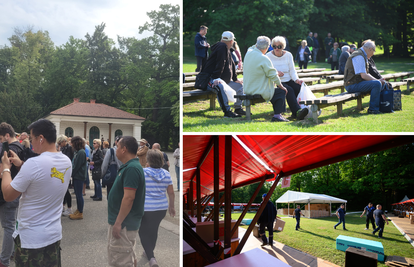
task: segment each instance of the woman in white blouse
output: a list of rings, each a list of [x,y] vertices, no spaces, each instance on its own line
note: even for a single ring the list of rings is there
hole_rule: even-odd
[[[283,50],[287,44],[283,36],[276,36],[272,41],[273,50],[267,53],[266,56],[268,56],[272,63],[274,67],[278,72],[278,74],[283,85],[288,91],[286,98],[289,107],[292,113],[292,118],[300,120],[303,120],[308,113],[308,108],[301,109],[297,101],[297,96],[300,91],[301,85],[304,81],[300,80],[296,72],[293,57],[291,53],[287,51]]]

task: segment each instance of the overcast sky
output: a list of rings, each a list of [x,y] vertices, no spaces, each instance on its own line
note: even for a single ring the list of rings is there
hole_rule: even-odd
[[[106,24],[105,33],[117,43],[117,35],[124,37],[135,37],[139,39],[152,35],[152,33],[144,33],[140,37],[138,31],[138,27],[144,25],[149,19],[146,13],[154,10],[158,11],[161,4],[181,5],[181,0],[151,0],[147,1],[137,0],[0,0],[0,46],[6,45],[10,46],[9,38],[12,36],[16,27],[25,30],[28,26],[32,26],[34,31],[40,30],[49,32],[49,36],[57,47],[67,42],[70,36],[81,39],[85,39],[86,33],[93,34],[96,25],[100,25],[103,21]]]

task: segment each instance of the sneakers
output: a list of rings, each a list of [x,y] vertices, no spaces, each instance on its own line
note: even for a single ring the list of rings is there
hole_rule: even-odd
[[[336,229],[336,226],[334,226],[334,229]]]
[[[225,118],[232,118],[241,117],[241,115],[234,113],[233,112],[229,110],[230,111],[227,111],[224,115]]]
[[[69,218],[72,220],[79,220],[83,219],[83,213],[81,213],[77,210],[74,214],[69,215]]]
[[[159,266],[155,258],[151,258],[149,262],[149,266],[152,267],[159,267]]]
[[[236,108],[234,112],[237,114],[244,116],[246,115],[246,112],[241,108],[237,108],[237,110]]]
[[[366,230],[370,230],[367,228],[363,229]]]
[[[288,122],[290,121],[282,116],[278,117],[280,118],[274,117],[272,117],[271,122]]]
[[[70,208],[66,209],[66,210],[62,212],[62,216],[70,216],[68,215],[72,214],[72,212],[71,208]]]
[[[367,113],[370,114],[375,114],[373,115],[381,114],[383,113],[378,110],[372,110],[368,109]]]
[[[309,111],[307,108],[303,108],[305,109],[299,109],[296,114],[296,118],[299,120],[303,120],[305,118]]]

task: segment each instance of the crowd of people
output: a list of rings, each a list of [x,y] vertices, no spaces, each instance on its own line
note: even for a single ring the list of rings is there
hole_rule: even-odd
[[[195,40],[195,52],[197,59],[197,68],[198,74],[196,80],[197,88],[213,92],[217,95],[218,102],[226,118],[234,118],[246,115],[242,107],[242,100],[234,96],[246,94],[250,95],[259,94],[263,99],[272,103],[274,113],[271,122],[289,122],[289,118],[285,118],[282,114],[286,112],[286,101],[292,113],[290,119],[303,120],[309,113],[309,109],[300,107],[297,100],[303,81],[298,78],[294,61],[299,62],[299,67],[307,69],[307,63],[313,60],[315,64],[319,48],[318,34],[310,32],[306,39],[301,42],[294,60],[291,53],[286,49],[287,43],[287,38],[283,36],[277,36],[271,40],[265,36],[259,36],[255,45],[251,46],[244,57],[243,64],[240,64],[242,57],[236,43],[234,34],[230,31],[223,32],[220,41],[211,46],[206,40],[207,27],[203,25]],[[326,54],[326,59],[331,65],[332,70],[336,69],[340,74],[344,74],[344,87],[349,93],[359,92],[371,94],[368,114],[380,114],[380,93],[384,87],[385,81],[379,73],[372,58],[375,51],[375,43],[370,40],[363,41],[361,48],[357,49],[355,45],[346,45],[340,48],[329,32],[324,41]],[[236,70],[243,67],[243,80],[238,79]],[[230,108],[229,99],[234,99],[234,111]],[[211,51],[210,56],[208,52],[209,47]]]
[[[95,138],[91,148],[85,139],[79,136],[69,137],[62,135],[57,136],[55,125],[49,120],[41,119],[28,126],[30,134],[22,133],[17,139],[13,126],[4,122],[0,124],[1,160],[0,214],[1,224],[4,230],[4,236],[0,258],[0,267],[9,266],[12,257],[16,266],[61,266],[60,244],[62,237],[61,216],[67,216],[72,220],[83,220],[85,190],[91,177],[94,183],[94,195],[90,197],[95,201],[102,201],[102,179],[109,170],[117,170],[114,180],[106,181],[108,210],[108,242],[107,249],[109,266],[136,266],[135,241],[138,233],[150,266],[158,266],[154,253],[159,225],[168,212],[171,216],[175,216],[173,183],[169,171],[169,161],[166,153],[162,152],[159,144],[155,143],[151,147],[145,139],[137,140],[130,136],[117,136],[113,147],[109,149],[109,143]],[[177,181],[179,178],[179,165],[180,151],[178,147],[174,153]],[[72,199],[69,188],[73,188],[76,196],[76,210],[72,213]],[[146,147],[144,155],[139,153]]]

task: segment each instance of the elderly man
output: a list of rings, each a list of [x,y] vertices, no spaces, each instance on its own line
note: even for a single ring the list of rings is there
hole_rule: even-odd
[[[203,67],[202,72],[210,74],[210,81],[207,89],[217,91],[217,98],[224,113],[224,117],[232,118],[241,116],[246,114],[241,107],[242,101],[239,99],[234,103],[234,114],[230,109],[227,96],[224,90],[223,83],[225,83],[231,87],[235,91],[237,95],[243,95],[243,83],[237,77],[235,64],[231,55],[230,49],[233,45],[235,37],[233,33],[229,31],[225,31],[222,35],[221,41],[214,44],[211,48],[211,54],[207,60],[205,66]]]
[[[266,101],[270,101],[273,106],[274,115],[271,120],[273,122],[280,121],[285,122],[289,121],[280,114],[286,111],[285,97],[287,93],[287,89],[282,84],[278,76],[278,72],[273,66],[269,58],[265,55],[270,44],[270,39],[265,36],[259,36],[257,39],[256,45],[251,47],[246,54],[244,64],[244,75],[245,93],[249,95],[260,94]],[[275,90],[274,84],[278,85]]]
[[[346,45],[344,45],[341,49],[341,54],[339,58],[339,70],[338,74],[344,74],[345,66],[346,62],[350,55],[350,46]]]
[[[312,39],[313,39],[313,63],[317,63],[316,61],[318,52],[320,47],[318,39],[318,34],[316,33],[314,33],[314,35]]]
[[[344,79],[344,84],[346,91],[352,93],[359,92],[366,93],[370,92],[370,102],[368,112],[368,114],[380,114],[379,108],[380,104],[380,94],[382,86],[385,82],[384,78],[378,79],[374,78],[369,72],[369,68],[368,59],[374,55],[376,47],[374,41],[367,41],[361,48],[354,52],[348,59],[345,66]]]
[[[373,216],[378,227],[374,229],[374,230],[372,233],[374,236],[376,232],[379,231],[379,233],[378,237],[381,238],[384,230],[385,223],[386,221],[387,225],[389,224],[388,220],[385,216],[384,212],[382,209],[382,205],[378,204],[376,207],[376,210],[373,212]]]

